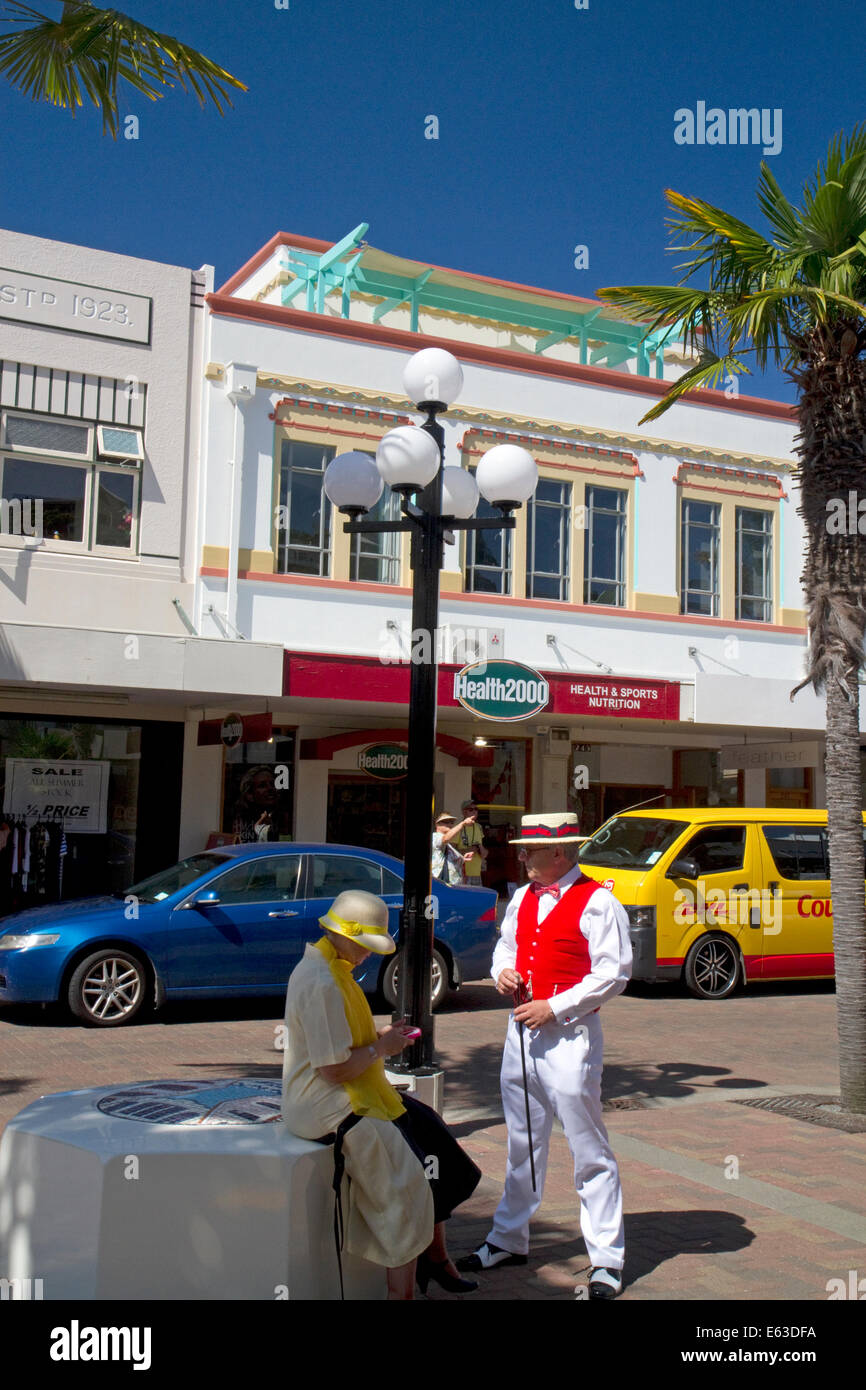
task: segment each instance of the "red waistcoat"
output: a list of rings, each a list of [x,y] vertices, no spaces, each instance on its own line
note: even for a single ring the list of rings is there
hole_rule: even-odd
[[[517,951],[515,968],[523,980],[532,982],[532,998],[538,1000],[547,999],[580,982],[592,970],[588,943],[580,928],[580,919],[589,899],[599,886],[597,881],[584,877],[567,888],[540,925],[538,921],[538,898],[530,887],[524,895],[517,913],[516,938]]]

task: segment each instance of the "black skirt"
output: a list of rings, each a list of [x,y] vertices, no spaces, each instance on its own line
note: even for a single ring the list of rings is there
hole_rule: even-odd
[[[452,1135],[449,1128],[434,1110],[411,1096],[401,1094],[400,1098],[407,1111],[393,1122],[399,1129],[424,1168],[430,1182],[434,1205],[434,1219],[437,1224],[449,1218],[453,1210],[471,1195],[481,1178],[481,1172]]]

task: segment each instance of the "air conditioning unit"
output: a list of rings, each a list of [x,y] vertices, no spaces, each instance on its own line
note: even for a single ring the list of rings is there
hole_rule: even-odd
[[[504,628],[492,628],[467,625],[463,626],[449,625],[444,629],[443,660],[461,667],[473,664],[480,661],[497,659],[504,656]]]
[[[567,757],[570,753],[571,741],[569,728],[557,727],[551,727],[548,733],[548,751],[550,755]]]

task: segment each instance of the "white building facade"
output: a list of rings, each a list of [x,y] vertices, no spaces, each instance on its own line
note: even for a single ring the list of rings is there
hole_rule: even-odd
[[[199,726],[211,702],[231,705],[237,695],[260,698],[281,688],[282,654],[278,647],[227,645],[198,636],[190,615],[195,605],[201,388],[206,320],[203,297],[213,287],[210,267],[195,271],[4,231],[0,233],[0,579],[0,914],[77,895],[120,889],[178,857],[186,783],[194,795]]]
[[[447,547],[440,599],[437,805],[453,811],[471,794],[487,827],[492,882],[515,876],[507,841],[522,812],[574,807],[588,831],[613,812],[635,803],[823,805],[823,702],[806,690],[791,703],[788,692],[802,678],[805,638],[801,574],[803,542],[794,471],[795,419],[787,404],[704,390],[647,427],[638,423],[687,361],[675,341],[651,340],[599,303],[405,260],[369,247],[363,225],[337,245],[280,233],[208,300],[208,316],[193,620],[197,631],[233,650],[249,644],[279,644],[285,652],[280,696],[235,702],[237,714],[265,713],[273,723],[274,741],[201,749],[192,772],[201,794],[181,837],[191,850],[218,815],[224,833],[237,827],[241,783],[246,817],[258,807],[249,787],[274,762],[282,772],[281,796],[269,800],[274,836],[366,844],[400,854],[405,831],[399,747],[406,740],[411,577],[406,537],[350,540],[322,491],[324,468],[338,452],[374,449],[389,428],[418,420],[400,385],[406,359],[424,346],[444,346],[462,362],[464,391],[443,419],[448,463],[472,469],[485,449],[507,440],[524,446],[538,462],[540,481],[534,502],[517,513],[517,530],[457,540]],[[475,655],[516,660],[543,674],[551,686],[548,706],[526,722],[507,724],[476,718],[453,698],[453,675]],[[384,496],[376,515],[397,516],[396,499]]]

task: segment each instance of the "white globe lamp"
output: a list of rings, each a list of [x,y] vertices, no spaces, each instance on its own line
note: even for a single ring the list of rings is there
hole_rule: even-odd
[[[324,484],[325,492],[331,502],[339,511],[352,517],[360,516],[376,505],[383,491],[384,485],[380,472],[372,458],[364,452],[352,451],[336,456],[325,469]]]
[[[446,408],[458,398],[463,386],[463,373],[460,364],[452,354],[440,348],[425,348],[413,355],[405,367],[403,375],[403,385],[408,398],[421,409],[435,405]]]
[[[536,490],[538,478],[537,465],[528,451],[519,446],[511,444],[501,444],[487,451],[479,462],[476,472],[476,479],[479,491],[486,500],[507,514],[530,499]]]
[[[475,479],[471,474],[459,467],[450,466],[444,468],[442,474],[442,493],[441,516],[459,519],[467,519],[473,516],[477,506],[479,493]]]
[[[416,425],[399,426],[388,432],[379,443],[376,454],[376,464],[382,479],[396,491],[406,496],[424,488],[435,478],[440,465],[440,454],[437,442],[428,432]]]

